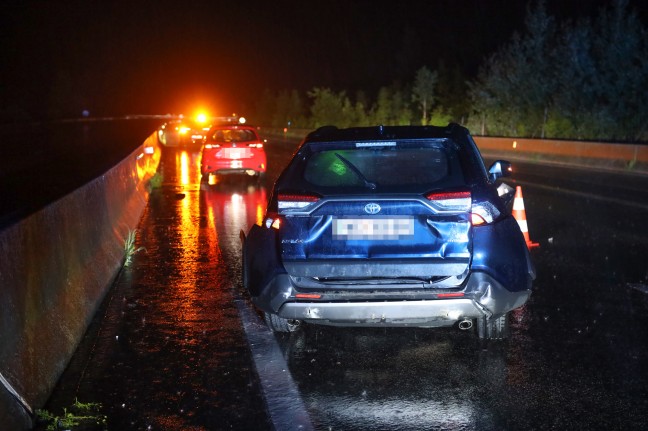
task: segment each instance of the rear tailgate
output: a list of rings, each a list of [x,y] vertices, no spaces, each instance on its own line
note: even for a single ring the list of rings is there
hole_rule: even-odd
[[[335,278],[412,277],[456,276],[465,272],[470,264],[471,239],[469,212],[439,213],[423,198],[398,196],[385,199],[322,199],[310,213],[301,215],[286,215],[281,230],[281,253],[284,266],[290,275],[308,277]]]

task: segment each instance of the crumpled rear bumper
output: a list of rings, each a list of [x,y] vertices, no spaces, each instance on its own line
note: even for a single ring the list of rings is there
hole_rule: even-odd
[[[295,290],[288,274],[277,274],[259,297],[253,297],[253,302],[261,309],[288,319],[302,320],[313,323],[344,326],[409,326],[432,327],[452,326],[458,321],[485,317],[496,318],[507,312],[520,307],[528,300],[531,292],[531,281],[530,277],[528,289],[512,292],[508,290],[487,274],[482,272],[474,272],[470,276],[463,290],[463,296],[439,299],[417,299],[405,294],[402,299],[371,301],[339,301],[333,302],[295,299]]]

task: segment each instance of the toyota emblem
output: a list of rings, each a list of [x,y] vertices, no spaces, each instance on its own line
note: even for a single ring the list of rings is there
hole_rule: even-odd
[[[381,208],[379,204],[375,203],[369,203],[364,206],[364,211],[369,214],[376,214],[380,212],[381,210]]]

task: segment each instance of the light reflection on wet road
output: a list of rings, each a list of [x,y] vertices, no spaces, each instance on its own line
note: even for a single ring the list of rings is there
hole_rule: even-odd
[[[530,302],[512,316],[512,338],[505,344],[480,345],[471,333],[445,329],[348,329],[307,326],[304,332],[276,338],[316,430],[364,430],[641,429],[648,419],[648,301],[644,292],[636,287],[648,284],[648,235],[644,226],[648,211],[638,206],[619,207],[599,199],[588,199],[585,185],[572,195],[551,182],[529,176],[524,169],[516,171],[515,180],[524,181],[524,196],[531,238],[542,245],[532,253],[539,273]],[[133,267],[121,273],[96,339],[83,349],[91,360],[75,359],[78,370],[65,377],[53,405],[69,405],[76,395],[81,401],[101,401],[115,429],[269,429],[251,359],[233,300],[246,295],[240,289],[240,232],[261,219],[268,194],[265,188],[248,181],[226,181],[200,190],[196,153],[168,152],[163,161],[164,188],[153,194],[141,224],[137,245],[147,249],[135,256]],[[270,183],[293,148],[278,156],[269,154]],[[549,178],[572,175],[569,171],[538,169]]]
[[[238,191],[200,190],[199,154],[185,151],[165,151],[160,169],[164,179],[162,188],[153,192],[139,226],[136,246],[145,248],[134,256],[132,265],[122,271],[51,399],[48,408],[53,411],[71,405],[76,398],[83,402],[100,402],[111,430],[156,430],[270,429],[245,336],[234,300],[230,269],[221,252],[231,240],[221,228],[225,219],[234,222],[238,241],[238,232],[246,223],[256,221],[259,205],[265,206],[265,189],[231,184]]]

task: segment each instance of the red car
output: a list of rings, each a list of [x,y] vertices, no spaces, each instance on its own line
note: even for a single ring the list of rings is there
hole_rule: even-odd
[[[220,125],[211,127],[205,138],[202,148],[201,171],[204,180],[209,180],[209,175],[244,174],[262,179],[265,175],[266,169],[266,157],[263,140],[259,136],[254,127],[243,125]]]

